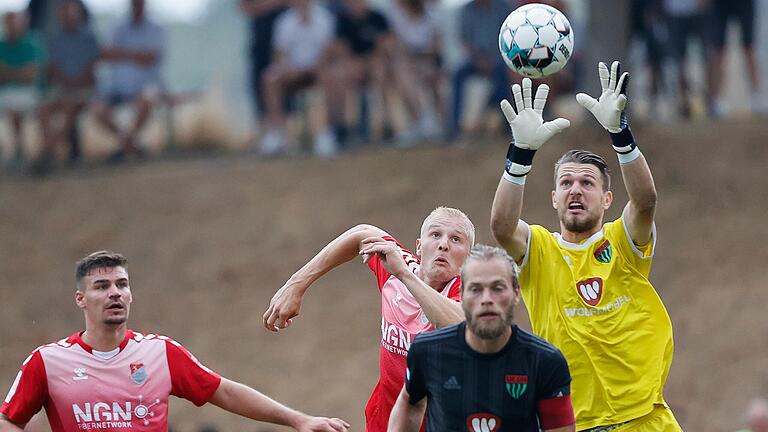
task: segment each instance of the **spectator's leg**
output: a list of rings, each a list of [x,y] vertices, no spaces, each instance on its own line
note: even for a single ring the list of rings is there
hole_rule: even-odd
[[[112,108],[104,101],[98,101],[94,103],[93,108],[94,117],[99,124],[114,135],[119,137],[121,131],[117,124],[114,121]]]
[[[450,122],[448,126],[448,138],[452,140],[456,138],[460,133],[461,121],[461,116],[463,108],[464,89],[467,81],[474,73],[474,66],[470,63],[465,63],[455,71],[452,82],[452,102],[451,107]]]
[[[24,157],[23,123],[23,112],[13,110],[9,112],[9,118],[12,134],[12,141],[15,147],[15,153],[13,161],[13,166],[19,167],[22,165]]]
[[[141,155],[143,150],[140,147],[138,141],[138,137],[140,133],[145,125],[150,113],[152,109],[152,101],[148,95],[141,94],[133,100],[133,104],[135,115],[134,123],[126,135],[123,141],[123,147],[126,152],[132,152]]]
[[[42,158],[48,157],[55,147],[56,141],[58,135],[53,126],[54,117],[61,107],[59,101],[50,101],[40,105],[38,112],[40,122],[42,137],[42,150],[40,156]]]
[[[63,141],[68,142],[70,150],[69,155],[70,163],[76,163],[81,158],[80,137],[78,127],[78,119],[86,104],[82,102],[73,101],[66,104],[64,108],[64,123],[61,135]]]

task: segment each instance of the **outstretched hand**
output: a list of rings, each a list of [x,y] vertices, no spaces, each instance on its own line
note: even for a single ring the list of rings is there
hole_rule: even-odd
[[[351,426],[345,421],[337,418],[315,417],[310,417],[296,429],[300,432],[346,432]]]
[[[530,78],[523,78],[522,87],[518,84],[512,85],[511,90],[517,111],[514,110],[510,102],[506,99],[501,102],[501,108],[511,128],[516,146],[523,149],[537,150],[555,134],[559,133],[571,125],[567,119],[560,118],[547,122],[543,121],[542,114],[550,88],[545,84],[539,85],[534,98],[532,100],[532,83]]]
[[[403,256],[402,251],[398,245],[381,237],[370,237],[365,239],[361,242],[362,246],[359,253],[363,258],[363,262],[367,263],[374,254],[377,254],[383,266],[388,273],[396,276],[410,270]]]
[[[592,113],[601,125],[611,133],[616,133],[621,131],[624,126],[625,119],[623,115],[627,101],[626,90],[628,83],[629,72],[625,72],[620,75],[620,62],[614,61],[609,72],[607,65],[603,62],[599,62],[598,69],[602,92],[598,100],[584,93],[580,93],[576,95],[577,102]]]
[[[293,318],[299,315],[300,310],[303,298],[303,294],[289,281],[275,293],[270,302],[270,304],[263,316],[263,324],[266,329],[275,332],[290,326]]]

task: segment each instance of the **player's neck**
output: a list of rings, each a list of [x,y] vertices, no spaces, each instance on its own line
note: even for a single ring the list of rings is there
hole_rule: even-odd
[[[477,336],[467,327],[465,327],[465,339],[470,348],[477,352],[485,354],[492,354],[501,351],[508,342],[512,334],[512,330],[511,327],[507,327],[503,334],[497,338],[493,339],[484,339]]]
[[[80,338],[89,346],[96,351],[110,351],[118,347],[124,341],[127,330],[127,324],[119,324],[121,325],[87,326],[85,331]]]
[[[575,243],[577,244],[587,239],[593,235],[597,232],[602,228],[602,223],[599,223],[589,230],[581,232],[577,232],[571,231],[567,229],[561,223],[561,233],[562,239],[570,243]]]

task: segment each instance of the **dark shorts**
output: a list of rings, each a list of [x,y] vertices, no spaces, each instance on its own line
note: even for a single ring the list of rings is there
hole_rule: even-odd
[[[710,32],[709,16],[705,14],[685,17],[669,17],[669,29],[670,35],[668,47],[670,56],[681,61],[686,57],[687,53],[688,42],[691,38],[695,38],[700,42],[705,53],[705,57],[712,43],[712,38]]]
[[[714,46],[718,49],[722,49],[725,44],[726,33],[728,24],[731,19],[735,19],[739,24],[741,35],[741,42],[743,47],[752,48],[754,37],[755,5],[754,0],[716,0],[713,2],[714,40]]]

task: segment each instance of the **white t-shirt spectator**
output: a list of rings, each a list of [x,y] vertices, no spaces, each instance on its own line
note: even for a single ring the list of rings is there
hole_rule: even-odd
[[[309,20],[305,22],[295,7],[286,11],[277,18],[273,40],[273,47],[284,53],[288,65],[295,68],[311,68],[317,64],[322,53],[333,39],[335,30],[335,19],[331,12],[315,3],[311,8]]]
[[[420,17],[414,17],[407,14],[397,5],[393,4],[390,9],[388,17],[393,28],[394,33],[403,44],[409,52],[418,54],[430,52],[433,48],[432,44],[437,30],[436,22],[433,15],[428,11]]]

